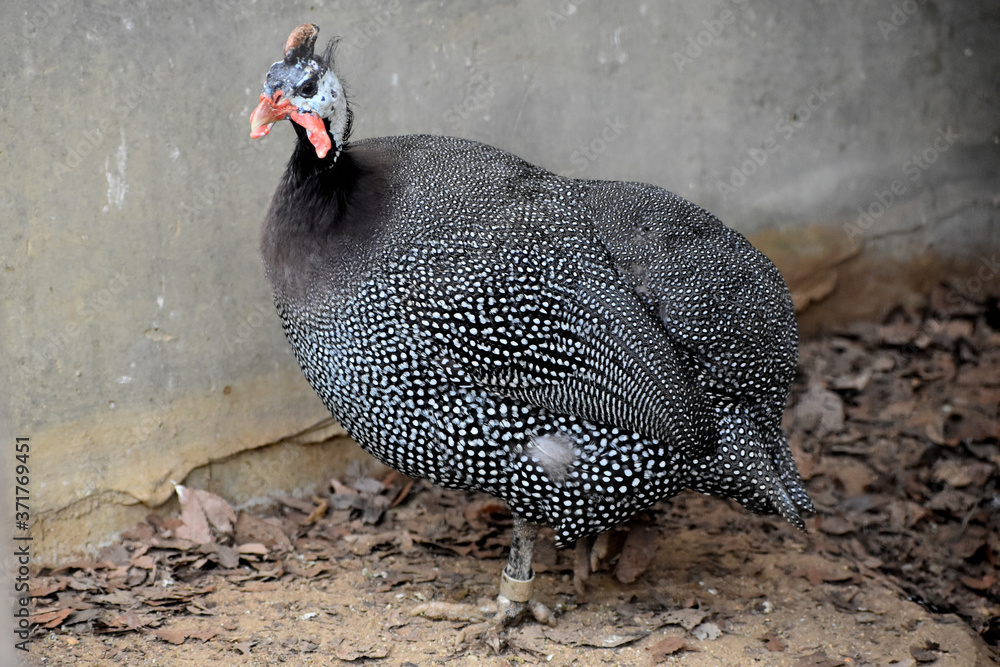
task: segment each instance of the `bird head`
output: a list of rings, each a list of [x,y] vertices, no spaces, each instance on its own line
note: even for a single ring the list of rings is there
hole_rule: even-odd
[[[342,85],[332,69],[332,53],[335,42],[331,41],[324,53],[319,55],[313,52],[319,29],[315,24],[304,24],[293,30],[286,43],[283,60],[275,63],[269,69],[259,104],[251,115],[251,138],[258,138],[267,134],[275,122],[288,119],[304,129],[319,158],[324,158],[333,146],[339,152],[349,134],[351,115]]]

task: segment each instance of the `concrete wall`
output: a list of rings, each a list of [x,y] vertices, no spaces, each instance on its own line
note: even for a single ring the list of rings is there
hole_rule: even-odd
[[[321,40],[340,33],[339,63],[356,112],[355,137],[431,131],[487,141],[565,175],[647,181],[664,186],[714,211],[732,226],[761,240],[796,275],[822,274],[825,300],[803,315],[821,327],[825,313],[874,315],[950,270],[973,293],[997,274],[998,227],[1000,12],[997,3],[900,0],[896,2],[743,0],[603,3],[565,0],[487,2],[239,2],[175,3],[13,1],[0,8],[9,33],[0,45],[3,67],[0,259],[0,369],[12,434],[31,437],[33,513],[38,563],[57,561],[97,545],[172,497],[171,481],[192,478],[243,503],[278,488],[306,487],[340,467],[351,451],[333,426],[286,441],[327,415],[301,377],[272,310],[256,251],[259,223],[293,144],[292,130],[280,126],[261,142],[248,139],[248,120],[268,66],[279,57],[289,31],[306,20],[322,26]]]

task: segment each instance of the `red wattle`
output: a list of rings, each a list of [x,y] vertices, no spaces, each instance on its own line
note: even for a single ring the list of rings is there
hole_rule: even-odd
[[[332,147],[331,139],[322,119],[312,112],[304,112],[294,111],[287,116],[306,130],[310,142],[314,147],[319,158],[324,158]]]

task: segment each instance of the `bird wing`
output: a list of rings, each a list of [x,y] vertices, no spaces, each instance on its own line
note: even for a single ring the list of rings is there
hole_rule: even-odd
[[[587,197],[594,222],[594,232],[644,303],[656,312],[670,339],[693,373],[700,389],[714,396],[715,403],[742,404],[749,413],[766,425],[779,423],[797,361],[797,324],[788,289],[774,265],[737,232],[724,226],[714,215],[666,191],[647,184],[601,182],[589,190]]]
[[[784,406],[797,363],[797,325],[789,291],[775,266],[740,234],[728,228],[708,212],[664,190],[646,184],[600,182],[586,193],[596,236],[644,304],[657,315],[681,361],[690,373],[699,393],[713,404],[718,453],[706,462],[710,475],[700,475],[697,464],[691,478],[692,488],[737,498],[755,511],[776,511],[797,525],[803,525],[798,511],[813,511],[780,426]],[[724,483],[733,455],[738,456],[740,474]],[[744,455],[749,450],[759,451],[758,457]]]
[[[571,219],[570,211],[554,210],[543,197],[522,197],[472,224],[457,225],[445,249],[432,243],[413,245],[412,267],[419,267],[419,279],[411,282],[406,317],[434,342],[434,363],[455,382],[465,382],[498,394],[551,410],[626,429],[670,443],[692,456],[716,445],[709,432],[713,425],[659,318],[622,279],[604,248],[594,239],[586,224],[558,224],[560,218]]]
[[[460,158],[452,166],[463,173],[461,191],[451,189],[453,178],[449,168],[421,174],[412,199],[422,203],[409,214],[428,222],[406,240],[411,253],[397,272],[408,280],[407,318],[432,342],[435,363],[450,379],[551,410],[626,429],[672,444],[687,454],[703,454],[719,443],[714,406],[741,403],[752,416],[768,426],[779,421],[796,360],[795,319],[786,287],[773,265],[738,234],[701,209],[655,186],[633,183],[581,181],[560,178],[492,148],[457,140],[445,140]],[[432,202],[423,201],[418,194],[428,190],[440,193]],[[411,197],[405,194],[398,200],[406,208]]]

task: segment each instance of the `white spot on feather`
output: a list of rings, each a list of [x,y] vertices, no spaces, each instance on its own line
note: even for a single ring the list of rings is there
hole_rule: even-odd
[[[128,189],[125,177],[127,158],[127,147],[124,127],[120,127],[121,142],[114,155],[114,172],[111,168],[112,155],[107,157],[105,166],[108,183],[108,202],[115,205],[118,209],[122,209]]]
[[[535,438],[531,446],[527,449],[526,454],[534,459],[546,473],[552,482],[559,484],[563,482],[568,478],[570,470],[577,457],[569,437],[562,433],[554,433],[539,436]]]

